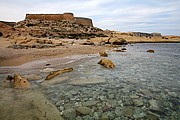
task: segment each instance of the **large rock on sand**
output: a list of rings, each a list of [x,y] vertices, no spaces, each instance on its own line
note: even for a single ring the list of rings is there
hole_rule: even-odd
[[[5,88],[0,91],[0,114],[0,120],[63,120],[58,109],[57,110],[56,106],[51,103],[39,90],[31,90],[29,89],[25,91],[13,90],[14,91]],[[16,94],[19,93],[21,94]]]
[[[14,88],[29,88],[30,86],[30,84],[26,78],[21,77],[21,75],[17,73],[14,75],[13,83],[14,82],[13,84]]]
[[[115,68],[115,66],[112,61],[111,61],[107,59],[103,58],[97,63],[105,67],[110,68]]]
[[[73,71],[73,68],[65,68],[65,69],[54,71],[49,74],[46,78],[45,80],[49,80],[59,75],[60,74],[67,72],[69,72]]]

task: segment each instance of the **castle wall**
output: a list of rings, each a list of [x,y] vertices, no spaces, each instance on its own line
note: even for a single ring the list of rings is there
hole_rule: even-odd
[[[41,20],[55,20],[60,21],[65,20],[70,21],[74,21],[74,15],[71,13],[65,13],[63,14],[26,14],[26,18],[24,19],[28,19]]]
[[[26,14],[26,18],[25,19],[41,20],[49,20],[64,21],[62,20],[70,21],[74,22],[80,25],[90,26],[94,27],[93,26],[92,20],[88,18],[78,17],[74,17],[73,13],[65,13],[63,14]]]
[[[92,26],[93,28],[93,25],[92,20],[88,18],[76,17],[75,16],[75,21],[78,25],[79,24],[87,26]]]

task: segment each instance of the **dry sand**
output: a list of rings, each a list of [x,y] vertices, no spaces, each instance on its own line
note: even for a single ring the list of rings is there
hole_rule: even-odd
[[[8,48],[6,47],[12,44],[6,39],[0,38],[0,66],[15,66],[23,64],[27,62],[29,62],[42,59],[53,58],[59,58],[73,55],[90,54],[99,53],[97,52],[102,51],[108,49],[107,47],[99,46],[80,45],[71,45],[59,46],[55,48],[48,48],[38,49],[34,48],[26,49],[16,49]]]

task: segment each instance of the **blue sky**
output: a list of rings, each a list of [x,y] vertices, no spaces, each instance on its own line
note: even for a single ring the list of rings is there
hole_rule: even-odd
[[[131,31],[150,32],[160,32],[164,35],[180,35],[180,0],[0,0],[0,20],[9,21],[19,21],[24,19],[26,13],[57,13],[72,12],[75,16],[82,17],[88,17],[93,19],[94,26],[104,29],[114,30],[118,31],[127,32]]]

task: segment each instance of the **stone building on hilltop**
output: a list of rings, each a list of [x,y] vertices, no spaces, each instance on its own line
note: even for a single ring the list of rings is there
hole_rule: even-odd
[[[133,32],[129,33],[131,36],[142,37],[150,38],[153,37],[162,37],[161,33],[148,33],[136,32]]]
[[[26,18],[24,19],[29,20],[47,20],[62,21],[67,21],[81,25],[89,26],[93,27],[93,23],[91,19],[90,18],[78,17],[74,17],[73,13],[64,13],[62,14],[26,14]]]

